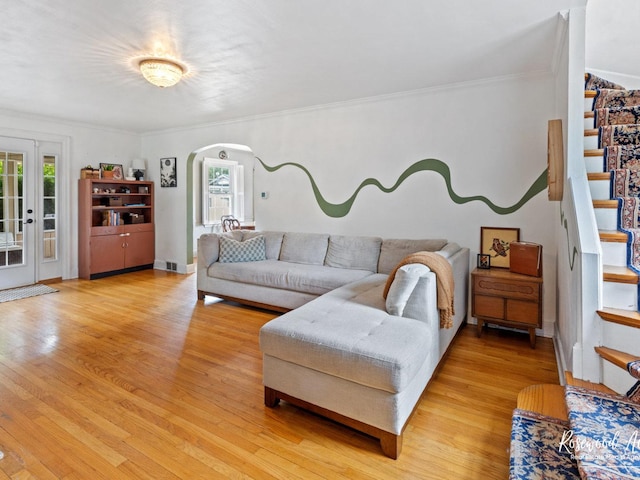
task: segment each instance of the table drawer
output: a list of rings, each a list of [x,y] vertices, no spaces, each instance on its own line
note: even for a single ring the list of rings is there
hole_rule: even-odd
[[[535,302],[539,301],[540,297],[540,283],[523,281],[505,280],[487,277],[480,277],[476,276],[474,279],[474,291],[476,295],[481,294],[528,300]]]
[[[474,296],[472,316],[479,317],[477,316],[499,319],[505,319],[505,304],[504,299],[499,297],[478,295]]]
[[[533,325],[540,327],[540,307],[538,303],[518,300],[508,299],[506,303],[506,320]]]

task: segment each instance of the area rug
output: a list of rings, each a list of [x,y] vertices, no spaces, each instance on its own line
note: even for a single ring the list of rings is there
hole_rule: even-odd
[[[36,284],[28,286],[4,290],[0,290],[0,303],[16,300],[57,292],[58,290],[42,284]]]
[[[588,72],[585,76],[585,90],[611,89],[624,90],[624,87],[613,82],[602,78]]]
[[[599,128],[598,144],[600,149],[608,146],[621,145],[627,145],[640,144],[640,125],[611,125],[609,126],[604,126]]]
[[[604,171],[608,171],[616,169],[621,169],[640,170],[640,145],[624,145],[622,146],[609,146],[604,149]]]
[[[640,196],[640,170],[620,169],[615,169],[611,171],[611,189],[610,196],[611,198],[622,197],[636,197]]]
[[[618,107],[633,106],[640,105],[640,90],[626,90],[606,89],[602,89],[597,91],[593,104],[593,109]]]
[[[594,122],[595,128],[608,125],[617,125],[640,124],[640,106],[632,106],[628,107],[623,107],[601,108],[595,110],[594,113],[595,118]]]
[[[573,451],[567,444],[567,448],[560,448],[563,444],[563,437],[567,436],[569,429],[569,423],[561,420],[524,410],[517,409],[513,411],[510,451],[510,480],[549,479],[580,479],[576,463],[573,459]]]

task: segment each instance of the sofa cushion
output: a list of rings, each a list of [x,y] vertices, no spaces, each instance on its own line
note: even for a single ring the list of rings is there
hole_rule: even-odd
[[[431,271],[427,266],[420,264],[409,264],[401,267],[397,270],[393,281],[389,289],[386,300],[386,308],[388,313],[392,315],[402,316],[406,305],[412,293],[421,277]]]
[[[300,233],[294,232],[288,232],[284,234],[280,258],[281,261],[315,265],[323,265],[326,256],[329,238],[329,234]]]
[[[332,235],[329,239],[329,243],[325,261],[325,265],[332,267],[365,270],[376,272],[382,239],[378,237],[350,236],[346,236]]]
[[[284,232],[268,231],[252,231],[244,230],[243,241],[260,235],[264,236],[265,241],[266,259],[271,260],[276,260],[280,257],[280,253],[284,234]]]
[[[218,261],[219,255],[219,249],[220,243],[219,238],[224,236],[225,237],[234,239],[238,241],[242,241],[243,235],[242,230],[236,230],[220,234],[214,233],[206,233],[201,235],[198,239],[198,254],[199,260],[203,259],[206,260],[207,266],[212,263]]]
[[[265,241],[264,237],[260,235],[241,242],[234,239],[223,236],[219,238],[220,244],[219,263],[249,262],[261,261],[266,259],[265,252]]]
[[[377,272],[380,273],[389,274],[407,255],[421,251],[437,251],[441,249],[447,244],[447,240],[441,239],[385,239],[382,243]]]
[[[306,293],[317,295],[321,295],[349,283],[373,274],[372,272],[361,270],[341,269],[318,265],[310,265],[272,260],[265,260],[260,262],[242,263],[223,263],[217,262],[208,267],[207,276],[241,283],[257,285]]]
[[[351,283],[318,298],[265,324],[260,331],[260,346],[264,353],[285,361],[368,386],[394,393],[403,391],[430,356],[438,356],[437,331],[425,323],[407,318],[388,315],[384,308],[382,293],[386,279],[385,275],[374,274],[359,281]]]

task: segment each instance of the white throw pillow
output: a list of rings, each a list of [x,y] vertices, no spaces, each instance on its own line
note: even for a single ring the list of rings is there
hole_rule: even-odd
[[[393,281],[387,294],[386,303],[387,312],[391,315],[402,316],[406,305],[420,277],[431,271],[428,267],[422,264],[409,264],[401,267],[397,270]]]

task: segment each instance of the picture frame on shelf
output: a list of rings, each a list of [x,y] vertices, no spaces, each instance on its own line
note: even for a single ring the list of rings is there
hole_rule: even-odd
[[[491,267],[491,259],[490,255],[481,253],[480,252],[477,256],[477,268],[482,269],[490,269]]]
[[[161,158],[160,161],[161,187],[177,187],[177,180],[176,157],[170,157],[168,158]]]
[[[111,178],[115,180],[124,180],[123,168],[121,164],[105,163],[100,163],[100,174],[101,178]],[[113,172],[110,174],[105,174],[105,172]]]
[[[520,228],[488,227],[481,227],[480,254],[488,255],[490,259],[490,266],[493,268],[503,268],[508,269],[510,266],[510,246],[511,242],[520,241]]]

